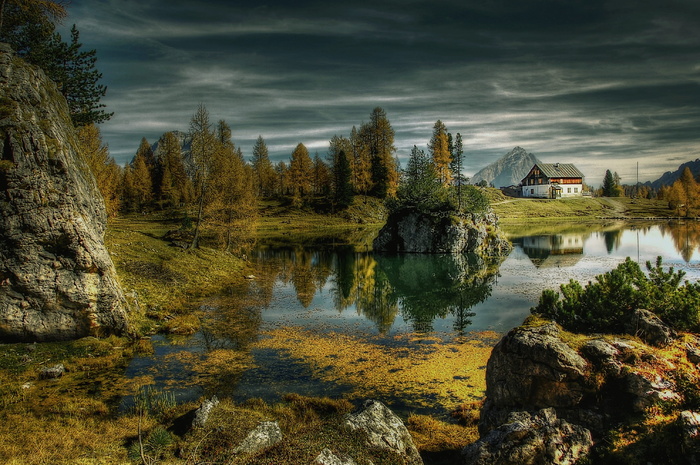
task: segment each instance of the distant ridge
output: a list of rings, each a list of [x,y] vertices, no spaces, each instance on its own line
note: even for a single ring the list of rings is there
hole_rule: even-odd
[[[665,172],[661,177],[654,181],[645,183],[655,189],[659,189],[663,186],[671,186],[676,180],[680,178],[685,168],[688,167],[696,178],[700,175],[700,159],[695,160],[681,164],[677,170],[672,172],[670,171]]]
[[[476,184],[483,180],[495,187],[505,187],[519,184],[522,179],[527,175],[532,166],[541,162],[533,154],[520,147],[515,147],[500,159],[484,168],[475,174],[470,180],[470,184]]]

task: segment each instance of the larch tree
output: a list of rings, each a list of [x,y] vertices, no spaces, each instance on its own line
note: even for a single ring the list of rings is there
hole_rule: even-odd
[[[362,139],[355,126],[353,126],[350,137],[351,153],[351,158],[352,182],[355,192],[362,195],[366,195],[372,190],[371,158],[368,144],[363,143]]]
[[[318,153],[316,153],[313,160],[312,190],[315,195],[327,195],[331,190],[332,181],[331,176],[331,168],[323,160]]]
[[[95,177],[97,185],[104,199],[106,209],[108,216],[115,217],[119,211],[120,205],[120,187],[122,174],[121,169],[110,155],[108,148],[102,141],[100,130],[97,126],[91,125],[83,126],[78,129],[77,134],[80,145],[82,155],[86,161]]]
[[[161,197],[161,201],[168,205],[179,207],[190,202],[193,196],[193,187],[190,179],[187,174],[183,161],[182,150],[179,139],[174,133],[169,132],[164,135],[159,144],[159,157],[157,161],[159,174],[160,184],[158,191]]]
[[[248,236],[253,227],[256,214],[256,194],[252,172],[252,168],[245,163],[241,152],[232,141],[230,128],[224,120],[218,122],[216,134],[216,141],[214,157],[212,161],[211,195],[207,204],[207,211],[214,221],[220,234],[223,238],[224,248],[229,253],[236,241]]]
[[[152,199],[153,185],[152,186],[151,172],[148,167],[143,153],[137,152],[132,163],[132,168],[133,202],[133,206],[136,210],[140,211],[149,205]]]
[[[292,204],[297,207],[301,207],[311,192],[313,164],[306,147],[300,142],[294,150],[291,156],[289,171],[289,182],[292,189]]]
[[[445,186],[450,185],[452,177],[450,166],[452,159],[450,151],[446,127],[439,119],[433,127],[433,133],[428,146],[429,150],[439,181]]]
[[[275,193],[279,196],[284,196],[288,194],[289,190],[289,169],[287,165],[284,161],[280,161],[274,166],[275,176],[275,185],[274,189]]]
[[[143,137],[137,150],[134,160],[138,157],[142,158],[144,162],[150,178],[150,182],[152,189],[151,198],[155,190],[159,187],[160,183],[156,167],[157,166],[155,155],[150,144],[145,137]]]
[[[212,129],[209,114],[204,105],[201,103],[190,121],[191,157],[193,169],[195,203],[197,207],[197,213],[195,229],[192,241],[189,246],[190,249],[199,247],[200,236],[204,218],[204,209],[210,190],[210,184],[213,165],[216,154],[217,140],[215,133]]]

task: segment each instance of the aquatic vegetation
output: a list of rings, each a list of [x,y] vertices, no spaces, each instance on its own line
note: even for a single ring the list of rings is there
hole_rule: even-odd
[[[263,336],[256,347],[280,350],[292,359],[303,362],[310,368],[314,375],[325,382],[351,386],[350,398],[378,397],[387,400],[398,399],[416,408],[450,411],[469,399],[481,399],[485,390],[485,368],[496,334],[484,333],[454,342],[446,342],[434,336],[407,334],[394,336],[389,344],[362,337],[331,332],[320,334],[297,327],[284,327],[263,332]]]

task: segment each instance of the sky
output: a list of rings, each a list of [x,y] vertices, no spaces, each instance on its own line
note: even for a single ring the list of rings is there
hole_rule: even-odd
[[[108,89],[103,102],[115,115],[100,128],[116,162],[124,164],[133,157],[143,137],[153,144],[165,131],[185,130],[200,103],[206,107],[213,122],[223,119],[232,127],[233,139],[248,160],[257,136],[263,136],[273,161],[288,160],[298,142],[324,158],[332,136],[349,136],[352,128],[368,121],[374,107],[383,107],[395,132],[398,158],[404,164],[414,144],[425,149],[436,121],[441,120],[452,134],[462,134],[466,162],[463,174],[470,176],[519,145],[545,162],[573,163],[585,174],[587,183],[599,186],[607,169],[618,172],[624,184],[639,181],[653,180],[700,155],[700,2],[696,0],[425,0],[289,1],[71,0],[63,29],[76,23],[84,49],[97,49],[97,66]]]

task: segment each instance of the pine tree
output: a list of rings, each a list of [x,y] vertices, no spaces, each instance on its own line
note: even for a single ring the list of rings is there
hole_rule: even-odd
[[[321,158],[318,153],[316,153],[313,162],[313,177],[312,175],[313,183],[312,190],[315,195],[325,195],[329,193],[331,189],[331,170],[325,162]]]
[[[452,148],[452,161],[450,166],[453,176],[457,181],[457,191],[458,207],[461,211],[462,191],[462,184],[463,178],[462,174],[463,164],[463,145],[461,133],[457,133]]]
[[[611,197],[615,196],[615,181],[612,173],[610,170],[606,170],[603,182],[602,191],[603,196],[607,197]]]
[[[351,132],[350,140],[352,159],[351,165],[352,169],[352,183],[356,192],[362,195],[366,195],[372,190],[371,159],[369,146],[363,143],[362,139],[354,125]]]
[[[385,111],[378,106],[371,112],[369,123],[363,124],[360,129],[360,138],[368,151],[371,167],[372,194],[379,198],[384,198],[395,195],[398,184],[398,168],[394,158],[395,149],[394,142],[395,133],[389,122]]]
[[[151,174],[146,163],[145,156],[141,153],[137,153],[132,163],[132,178],[134,206],[139,212],[148,206],[152,199],[152,187]]]
[[[341,209],[346,208],[352,204],[353,196],[351,181],[351,175],[350,164],[344,150],[342,150],[337,154],[336,162],[334,166],[334,180],[333,184],[334,188],[334,200],[336,205]]]
[[[268,149],[262,136],[259,136],[253,148],[252,157],[252,166],[257,185],[258,195],[262,197],[269,197],[273,192],[274,177],[275,177],[274,169],[269,157]]]

